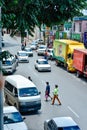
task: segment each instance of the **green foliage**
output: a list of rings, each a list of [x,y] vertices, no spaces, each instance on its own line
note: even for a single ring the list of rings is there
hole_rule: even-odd
[[[72,19],[75,15],[76,16],[82,15],[81,10],[86,8],[87,6],[87,1],[85,0],[1,0],[0,3],[0,4],[2,7],[2,28],[6,27],[6,28],[15,30],[15,32],[20,31],[22,36],[23,36],[26,28],[31,36],[33,31],[34,33],[34,29],[36,25],[40,28],[41,26],[41,24],[45,24],[49,26],[62,23],[68,20],[68,19]]]

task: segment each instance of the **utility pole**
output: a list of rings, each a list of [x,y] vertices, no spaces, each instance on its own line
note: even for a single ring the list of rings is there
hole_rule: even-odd
[[[2,69],[2,62],[0,58],[0,130],[3,130],[3,82]],[[0,55],[2,52],[2,38],[1,35],[2,37],[1,28],[1,6],[0,8]]]

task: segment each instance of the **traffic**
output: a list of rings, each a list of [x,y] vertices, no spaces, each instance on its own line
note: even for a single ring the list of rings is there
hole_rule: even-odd
[[[78,85],[79,85],[79,88],[77,89],[82,89],[80,86],[83,86],[83,81],[80,85],[79,82],[75,79],[73,78],[69,78],[75,75],[71,73],[67,73],[67,71],[63,70],[63,68],[59,66],[60,67],[56,67],[55,64],[55,60],[52,61],[52,60],[47,59],[48,63],[50,63],[52,71],[50,72],[52,73],[47,72],[43,72],[39,73],[36,71],[35,70],[35,65],[34,67],[35,60],[40,59],[40,58],[44,59],[44,55],[38,56],[36,50],[33,50],[33,57],[29,57],[29,63],[18,63],[18,65],[16,71],[15,70],[13,74],[11,74],[12,76],[13,77],[17,75],[21,75],[25,77],[27,81],[29,74],[32,78],[32,81],[37,87],[39,91],[38,93],[40,94],[41,98],[41,107],[39,111],[37,112],[26,112],[26,114],[21,116],[26,116],[25,122],[28,127],[28,130],[34,130],[32,129],[39,130],[44,130],[48,129],[44,127],[44,121],[47,121],[45,120],[50,119],[57,116],[59,117],[63,116],[64,117],[72,116],[73,120],[75,120],[76,123],[77,121],[78,127],[75,129],[72,130],[78,130],[82,128],[85,128],[81,130],[86,130],[86,129],[82,122],[84,121],[81,121],[80,123],[79,115],[77,114],[78,112],[78,110],[76,110],[76,108],[79,109],[79,104],[75,109],[77,112],[76,112],[72,109],[73,105],[74,104],[74,105],[79,101],[76,99],[78,99],[80,95],[81,93],[78,93],[74,92],[75,99],[77,102],[72,104],[73,101],[74,103],[74,100],[73,98],[70,102],[67,98],[70,96],[71,98],[71,94],[73,97],[73,94],[70,93],[74,91],[75,88],[76,90]],[[51,106],[51,100],[48,101],[47,104],[45,103],[44,98],[45,88],[42,86],[45,86],[45,82],[48,81],[50,81],[52,87],[53,84],[53,87],[50,89],[53,89],[53,88],[56,82],[57,83],[58,83],[60,87],[59,86],[59,91],[61,91],[59,94],[60,95],[60,94],[65,97],[62,97],[60,96],[62,102],[62,105],[60,106],[58,106],[56,102],[54,106]],[[13,48],[17,51],[12,50],[12,47],[8,49],[15,55],[16,54],[20,49],[21,48],[20,45]],[[61,86],[66,86],[68,91],[67,93],[68,95],[66,96],[66,89]],[[7,103],[8,101],[6,96],[5,98],[6,104],[4,105],[8,105],[10,103]],[[68,110],[68,112],[65,106],[68,102],[70,104],[67,106]],[[86,81],[84,81],[84,88],[86,85]],[[5,75],[5,77],[9,78],[9,75]],[[57,128],[59,129],[63,129],[65,130],[65,128],[62,128],[62,125],[61,128]],[[22,84],[23,79],[22,81],[20,77],[20,80],[17,81],[21,81]],[[62,83],[62,78],[63,80],[64,83]],[[69,85],[72,84],[70,85],[72,86],[67,86],[69,83]],[[52,94],[52,90],[51,90],[51,96]],[[36,127],[35,123],[36,125],[37,123],[37,129]],[[48,128],[51,130],[52,130],[52,128]],[[27,97],[27,93],[26,94],[24,93]],[[76,82],[72,82],[75,80]],[[59,112],[57,112],[57,108],[58,110]],[[26,98],[25,96],[22,97]],[[13,106],[17,107],[16,105]],[[11,80],[10,80],[11,82],[13,81]],[[28,95],[29,97],[31,96],[29,95]],[[25,87],[25,82],[24,85]],[[84,93],[83,91],[81,92]],[[11,91],[11,93],[10,96],[12,93]],[[24,98],[23,100],[25,101]],[[32,108],[31,111],[33,110]],[[14,77],[13,79],[15,79]],[[77,85],[75,84],[79,84]],[[84,89],[86,89],[85,87]],[[16,90],[15,92],[17,92]],[[25,91],[27,92],[29,91]],[[17,96],[16,94],[15,96]],[[78,94],[78,98],[77,97]],[[11,97],[10,99],[12,99]],[[32,124],[33,122],[33,126]],[[15,98],[16,100],[16,97]],[[67,99],[67,102],[66,100]],[[13,101],[12,102],[13,104]],[[38,119],[35,119],[36,118]],[[37,122],[38,121],[40,122]]]

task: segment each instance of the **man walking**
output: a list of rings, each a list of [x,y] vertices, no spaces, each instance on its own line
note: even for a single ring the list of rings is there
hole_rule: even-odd
[[[50,95],[50,87],[49,82],[46,82],[46,85],[45,96],[47,102],[48,98],[49,97],[50,97],[52,101],[52,97]]]
[[[56,98],[59,104],[60,106],[61,104],[61,103],[58,97],[58,85],[55,85],[55,86],[53,93],[53,97],[52,104],[53,106]]]

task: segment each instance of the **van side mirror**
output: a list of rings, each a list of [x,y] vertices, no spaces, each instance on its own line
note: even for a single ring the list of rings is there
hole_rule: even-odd
[[[14,94],[15,97],[18,97],[18,94]]]
[[[41,92],[38,93],[41,94]]]

